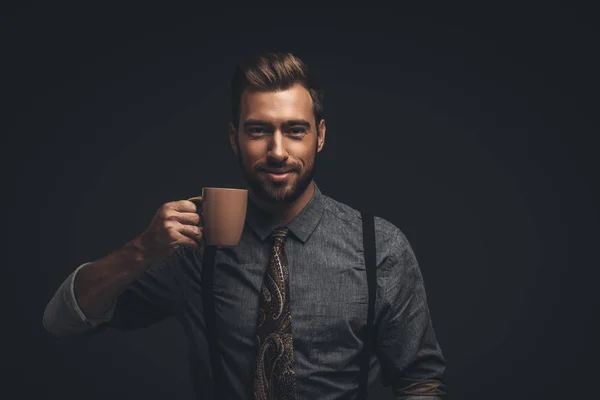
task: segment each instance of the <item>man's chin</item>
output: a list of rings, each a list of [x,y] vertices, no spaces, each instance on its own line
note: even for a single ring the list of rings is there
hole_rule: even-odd
[[[292,182],[277,183],[266,181],[261,181],[257,188],[255,186],[255,194],[263,201],[270,204],[286,204],[294,200],[296,186]]]
[[[294,191],[289,189],[288,185],[277,188],[272,187],[268,188],[263,187],[261,191],[260,196],[262,200],[268,203],[275,204],[286,204],[292,202],[294,199]]]
[[[256,197],[267,204],[276,205],[283,205],[292,203],[300,197],[301,193],[298,192],[305,187],[303,180],[294,173],[288,179],[282,182],[276,182],[269,180],[266,176],[258,174],[248,178],[247,180],[250,184],[250,186]]]

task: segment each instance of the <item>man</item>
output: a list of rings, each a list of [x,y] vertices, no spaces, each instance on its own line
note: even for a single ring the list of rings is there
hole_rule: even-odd
[[[367,287],[360,212],[321,193],[314,180],[317,153],[324,148],[326,128],[323,112],[323,92],[303,62],[290,53],[267,53],[255,57],[237,69],[232,81],[232,116],[229,137],[249,190],[246,224],[240,243],[234,247],[217,248],[213,281],[215,322],[221,357],[216,375],[223,378],[231,399],[356,399],[358,394],[361,352],[367,316]],[[173,315],[181,322],[189,341],[191,372],[198,397],[211,393],[212,376],[203,310],[202,275],[204,249],[195,199],[168,202],[158,210],[147,229],[130,243],[101,259],[78,267],[63,283],[46,307],[43,324],[54,335],[72,335],[111,326],[123,330],[143,328]],[[443,381],[444,359],[432,328],[422,276],[414,253],[402,231],[383,218],[375,217],[377,287],[374,318],[375,346],[370,363],[369,383],[382,371],[384,386],[390,386],[398,399],[438,399],[446,393]]]

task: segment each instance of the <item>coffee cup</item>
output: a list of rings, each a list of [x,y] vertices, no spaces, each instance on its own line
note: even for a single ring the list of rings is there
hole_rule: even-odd
[[[245,223],[248,197],[248,191],[245,189],[214,187],[204,187],[202,190],[202,200],[198,209],[201,219],[200,224],[203,228],[204,244],[211,246],[236,246],[240,242]],[[192,198],[188,200],[195,201],[200,200],[197,198]]]

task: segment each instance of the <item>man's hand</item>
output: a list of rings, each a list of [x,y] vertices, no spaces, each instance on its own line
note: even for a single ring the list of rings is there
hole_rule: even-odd
[[[154,263],[162,260],[169,256],[174,250],[181,246],[188,246],[195,247],[199,246],[203,237],[203,228],[198,225],[200,222],[200,216],[197,212],[197,208],[196,203],[202,203],[202,197],[194,197],[187,200],[182,200],[165,203],[155,214],[148,228],[139,236],[134,240],[136,247],[138,247],[146,259]]]

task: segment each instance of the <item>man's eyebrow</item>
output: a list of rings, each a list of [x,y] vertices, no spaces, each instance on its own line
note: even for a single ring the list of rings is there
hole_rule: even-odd
[[[271,123],[266,121],[254,119],[249,119],[243,122],[243,127],[254,126],[262,126],[269,127],[273,128],[275,126]],[[284,127],[295,126],[303,126],[310,129],[310,122],[302,119],[296,119],[294,120],[290,120],[286,121],[282,124]]]
[[[301,120],[289,120],[287,121],[282,125],[287,126],[299,126],[297,125],[303,126],[307,128],[310,128],[310,124],[308,121],[299,119]]]
[[[270,123],[266,121],[253,119],[249,119],[245,121],[243,125],[245,127],[254,125],[254,126],[258,125],[263,126],[268,126],[272,127],[273,125]]]

